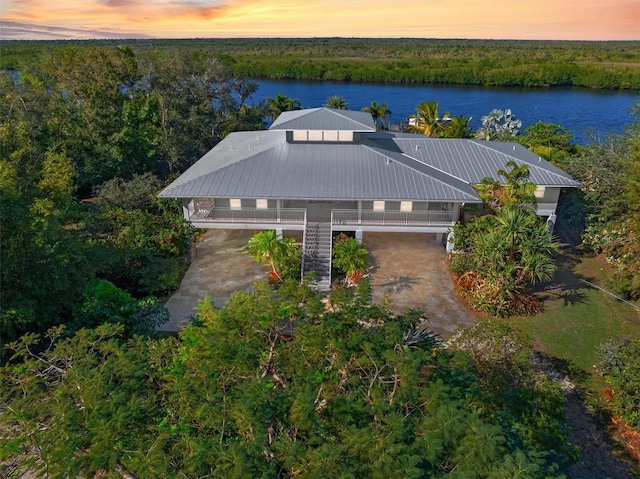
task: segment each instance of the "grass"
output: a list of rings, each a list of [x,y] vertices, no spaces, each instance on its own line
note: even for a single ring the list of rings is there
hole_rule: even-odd
[[[573,256],[569,253],[564,253],[558,260],[558,271],[554,280],[544,285],[538,293],[543,302],[544,310],[535,316],[514,318],[509,321],[514,327],[534,339],[537,349],[565,365],[570,376],[582,386],[594,393],[598,393],[604,383],[594,367],[599,361],[597,350],[599,345],[614,337],[627,337],[631,339],[640,339],[640,313],[631,306],[601,291],[591,287],[581,281],[583,279],[602,286],[607,274],[607,265],[599,258]]]

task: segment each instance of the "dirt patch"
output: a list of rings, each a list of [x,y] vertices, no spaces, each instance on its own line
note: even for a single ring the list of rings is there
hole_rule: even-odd
[[[566,395],[567,399],[565,406],[565,420],[571,431],[569,441],[577,447],[579,451],[578,461],[569,468],[567,475],[569,479],[633,479],[638,477],[631,472],[631,466],[623,461],[615,447],[611,444],[606,433],[592,416],[577,393],[572,391]]]

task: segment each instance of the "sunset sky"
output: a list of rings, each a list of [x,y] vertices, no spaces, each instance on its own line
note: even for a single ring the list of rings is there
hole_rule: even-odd
[[[594,40],[640,40],[640,0],[103,0],[0,0],[0,39],[85,39],[94,38],[297,37],[414,37],[437,38],[547,39]]]

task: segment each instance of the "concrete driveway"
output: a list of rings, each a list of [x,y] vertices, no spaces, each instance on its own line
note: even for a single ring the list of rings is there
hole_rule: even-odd
[[[268,279],[268,268],[254,260],[244,249],[252,235],[252,230],[207,230],[198,240],[196,254],[178,289],[165,304],[170,314],[170,321],[160,326],[158,330],[162,332],[175,332],[182,329],[196,313],[198,304],[207,294],[213,297],[214,303],[217,307],[222,306],[233,292],[242,290],[250,291],[256,281]]]
[[[362,239],[371,253],[371,276],[374,302],[379,303],[386,297],[391,301],[391,310],[400,313],[411,307],[422,309],[429,320],[430,329],[447,339],[457,327],[474,324],[475,319],[458,298],[445,262],[445,248],[436,242],[435,235],[407,234],[366,233]],[[267,279],[267,267],[255,261],[243,250],[252,234],[252,230],[209,230],[203,234],[198,243],[196,256],[189,268],[177,292],[172,295],[165,305],[169,311],[172,320],[159,327],[159,331],[178,332],[195,315],[199,301],[207,294],[212,296],[217,307],[222,306],[232,292],[240,290],[250,291],[254,282]]]
[[[371,253],[371,273],[373,300],[379,304],[386,296],[391,302],[391,310],[400,313],[412,307],[423,310],[429,322],[429,328],[447,339],[459,326],[468,326],[474,324],[476,318],[465,306],[458,297],[446,263],[446,254],[444,246],[436,241],[436,235],[408,233],[364,233],[363,241]]]

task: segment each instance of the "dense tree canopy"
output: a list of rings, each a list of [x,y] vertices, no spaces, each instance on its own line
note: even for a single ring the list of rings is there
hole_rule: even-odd
[[[210,56],[197,62],[174,51],[148,52],[143,58],[128,47],[107,48],[86,43],[41,51],[42,55],[22,63],[18,76],[0,71],[0,286],[3,295],[0,313],[0,346],[27,331],[42,331],[51,326],[72,320],[82,305],[85,284],[94,277],[107,280],[138,299],[166,294],[179,284],[192,231],[184,225],[179,203],[158,200],[154,197],[170,175],[183,171],[230,131],[261,128],[265,112],[263,106],[248,107],[243,103],[255,89],[255,84],[232,76],[222,64]]]
[[[591,88],[639,90],[640,86],[640,43],[636,41],[591,42],[585,41],[538,41],[403,38],[399,39],[364,38],[235,38],[237,39],[133,40],[100,41],[95,43],[112,46],[125,45],[135,51],[137,55],[144,55],[148,52],[178,50],[195,63],[202,63],[205,58],[215,56],[236,75],[284,79],[368,82],[392,82],[537,87],[558,87],[579,86]],[[0,60],[0,67],[19,69],[23,59],[39,55],[42,51],[59,47],[57,42],[5,42]]]
[[[474,332],[465,337],[465,353],[439,347],[418,310],[397,317],[369,303],[366,281],[353,293],[336,295],[326,308],[315,291],[287,281],[276,291],[258,283],[255,293],[236,293],[220,311],[205,299],[198,314],[199,325],[189,326],[178,339],[121,338],[122,326],[108,324],[78,332],[72,339],[60,339],[57,329],[46,338],[44,351],[37,352],[35,335],[10,345],[21,362],[1,368],[0,456],[6,469],[35,470],[57,477],[134,475],[138,477],[361,477],[476,477],[533,478],[558,477],[557,469],[566,459],[566,432],[561,427],[563,394],[542,376],[533,374],[525,348],[513,338],[511,346],[522,352],[497,363],[502,367],[514,366],[513,375],[521,379],[501,391],[496,388],[494,370],[486,370],[485,354],[501,355],[500,344],[487,350],[487,345],[513,335],[504,329],[473,343]]]

